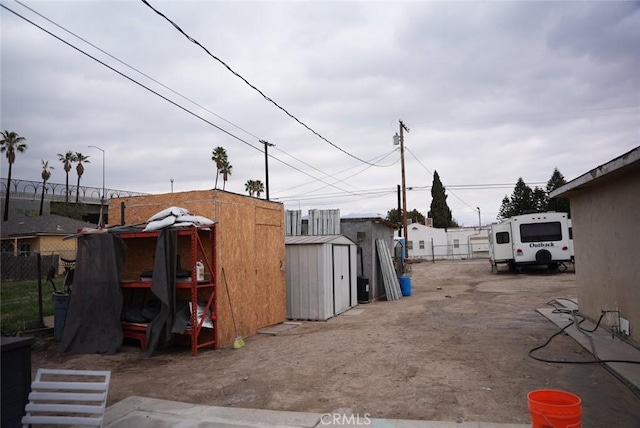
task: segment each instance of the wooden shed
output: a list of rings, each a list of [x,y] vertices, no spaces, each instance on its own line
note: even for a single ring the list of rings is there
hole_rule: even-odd
[[[285,278],[284,208],[282,204],[219,190],[205,190],[116,198],[109,200],[109,218],[111,227],[121,224],[132,225],[146,222],[151,216],[171,206],[185,208],[192,214],[207,217],[217,223],[216,254],[217,295],[216,306],[218,341],[219,347],[232,344],[236,336],[225,288],[227,284],[239,335],[245,338],[256,334],[259,329],[285,321],[286,317]]]
[[[352,307],[357,305],[356,259],[357,255],[357,245],[344,235],[320,235],[318,236],[286,236],[286,246],[287,266],[286,273],[287,295],[287,318],[292,319],[315,320],[326,320],[347,310]]]

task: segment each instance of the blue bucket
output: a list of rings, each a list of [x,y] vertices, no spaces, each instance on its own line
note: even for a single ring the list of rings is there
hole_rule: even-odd
[[[401,276],[400,278],[399,276],[401,292],[403,296],[411,296],[411,277],[405,276]]]

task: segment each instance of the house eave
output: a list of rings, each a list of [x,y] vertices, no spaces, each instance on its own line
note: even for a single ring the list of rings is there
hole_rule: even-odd
[[[550,198],[563,197],[568,197],[574,192],[602,181],[604,179],[623,174],[633,163],[640,169],[640,145],[626,153],[606,163],[595,168],[549,193]]]

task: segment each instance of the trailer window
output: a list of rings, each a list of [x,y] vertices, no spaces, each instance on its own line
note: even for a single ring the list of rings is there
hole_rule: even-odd
[[[560,222],[549,222],[547,223],[541,223],[521,224],[520,227],[521,242],[525,243],[530,242],[557,241],[562,240],[562,230]]]
[[[496,243],[499,244],[506,244],[510,242],[509,233],[507,232],[500,232],[496,233]]]

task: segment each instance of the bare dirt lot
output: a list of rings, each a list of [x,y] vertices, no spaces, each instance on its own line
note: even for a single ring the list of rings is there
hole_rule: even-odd
[[[193,358],[189,349],[176,347],[158,351],[152,358],[144,358],[135,342],[127,342],[115,356],[60,354],[54,342],[40,340],[33,355],[33,367],[112,370],[109,405],[133,395],[210,405],[296,411],[325,412],[348,407],[355,413],[370,413],[372,417],[429,420],[530,423],[526,394],[533,389],[550,388],[571,391],[583,399],[583,427],[640,427],[640,400],[621,382],[599,365],[548,364],[531,359],[527,354],[530,349],[545,342],[557,330],[556,326],[534,311],[556,297],[576,298],[574,273],[491,274],[488,261],[414,263],[412,270],[413,295],[394,302],[381,301],[358,306],[358,315],[343,314],[326,322],[307,322],[278,336],[258,335],[247,339],[243,349],[204,350]],[[552,359],[589,360],[593,357],[568,336],[561,335],[536,355]]]

